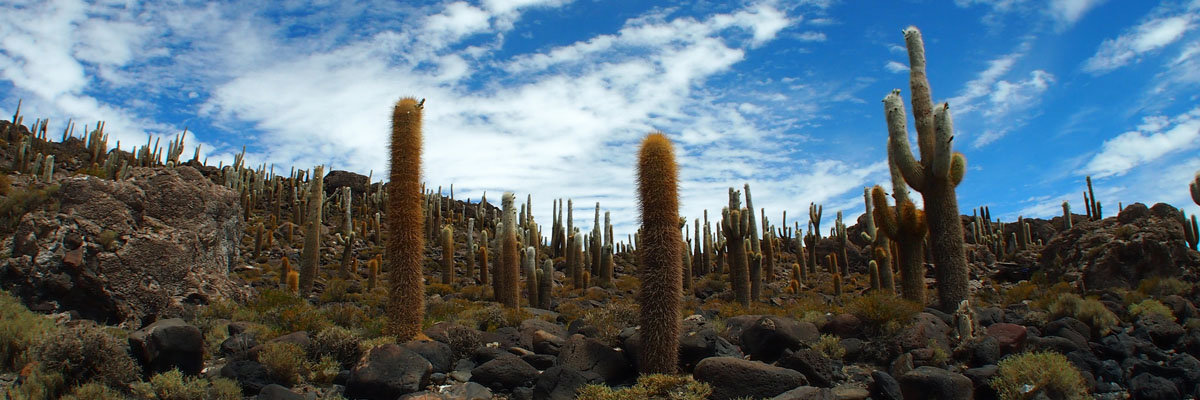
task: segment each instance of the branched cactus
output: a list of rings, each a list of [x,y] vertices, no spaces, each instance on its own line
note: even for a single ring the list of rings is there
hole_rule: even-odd
[[[931,98],[931,91],[927,77],[924,47],[920,32],[914,27],[908,27],[904,32],[910,63],[910,83],[913,111],[921,157],[920,161],[915,159],[908,144],[905,111],[897,89],[884,99],[889,135],[889,153],[908,185],[923,195],[927,220],[930,230],[930,249],[936,266],[939,306],[946,311],[951,311],[969,295],[968,275],[962,230],[955,189],[962,179],[966,169],[965,157],[960,153],[952,152],[953,125],[949,107],[946,102],[934,108]],[[901,214],[907,212],[901,204]]]
[[[925,296],[923,240],[926,233],[925,216],[906,196],[898,197],[899,206],[893,208],[887,204],[886,195],[881,187],[875,186],[871,193],[874,204],[874,218],[881,233],[895,242],[901,274],[901,291],[904,298],[921,304],[925,303]],[[875,249],[877,261],[882,249]]]
[[[639,317],[641,348],[638,365],[641,374],[676,374],[678,362],[678,343],[680,327],[679,311],[682,294],[681,250],[683,249],[682,236],[679,229],[678,200],[678,174],[671,142],[665,135],[655,132],[647,136],[640,147],[637,166],[639,205],[642,217],[641,235],[638,252],[641,258],[640,276],[642,283],[639,294],[641,310]]]
[[[419,102],[412,98],[405,98],[398,101],[393,110],[390,152],[390,182],[387,186],[387,227],[389,231],[385,248],[385,261],[389,263],[389,298],[388,309],[389,319],[386,332],[401,341],[410,340],[420,332],[425,312],[423,271],[424,249],[424,218],[422,189],[420,185],[423,100]]]
[[[887,237],[878,230],[874,221],[874,211],[873,202],[871,198],[871,188],[864,188],[864,195],[865,208],[867,216],[865,229],[861,234],[864,239],[871,243],[871,252],[870,256],[877,265],[877,271],[879,282],[879,289],[892,293],[895,291],[894,279],[891,266],[890,247],[890,242]]]
[[[750,288],[745,241],[749,234],[749,226],[748,217],[740,206],[739,192],[730,187],[729,196],[729,206],[722,211],[722,224],[726,245],[726,256],[729,266],[729,273],[730,281],[736,301],[747,307],[750,301]]]
[[[301,267],[299,281],[299,292],[302,297],[307,296],[312,289],[319,269],[322,222],[323,186],[324,166],[316,166],[314,170],[313,176],[309,183],[308,218],[308,223],[305,230],[304,245],[301,261]]]

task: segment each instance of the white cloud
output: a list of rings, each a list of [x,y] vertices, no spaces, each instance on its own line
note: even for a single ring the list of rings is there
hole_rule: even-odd
[[[796,36],[796,39],[803,41],[818,42],[822,42],[827,40],[827,36],[821,32],[809,31],[800,34]]]
[[[1158,49],[1173,43],[1194,27],[1193,23],[1196,18],[1195,14],[1185,14],[1166,17],[1153,18],[1142,22],[1137,26],[1128,30],[1117,38],[1105,40],[1094,55],[1084,62],[1083,70],[1096,75],[1100,75],[1124,66],[1134,61],[1138,56]]]
[[[1080,20],[1086,12],[1104,2],[1106,0],[1052,0],[1050,4],[1048,12],[1059,21],[1069,26]]]
[[[979,148],[988,145],[1005,136],[1008,132],[1021,126],[1032,116],[1041,102],[1041,98],[1055,80],[1052,74],[1043,70],[1031,70],[1026,77],[1012,76],[1013,69],[1029,49],[1030,44],[1028,40],[1018,45],[1017,51],[997,57],[989,61],[986,68],[973,79],[967,82],[958,95],[947,100],[959,124],[965,121],[961,116],[977,113],[981,115],[974,123],[982,123],[978,130],[983,132],[971,141],[972,147]]]
[[[895,73],[906,73],[909,71],[909,67],[902,63],[894,61],[888,61],[884,67],[888,72]]]
[[[1100,151],[1084,167],[1082,173],[1099,178],[1123,175],[1135,167],[1154,161],[1169,154],[1187,151],[1200,146],[1200,106],[1188,112],[1170,119],[1169,125],[1162,117],[1147,117],[1137,130],[1126,132],[1104,142]]]

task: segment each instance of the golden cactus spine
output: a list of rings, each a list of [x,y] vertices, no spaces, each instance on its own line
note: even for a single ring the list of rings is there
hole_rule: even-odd
[[[324,166],[316,166],[309,184],[308,217],[304,240],[299,280],[300,296],[306,296],[312,289],[319,269],[322,221],[322,217],[324,193],[323,186]]]
[[[642,215],[641,240],[638,244],[638,253],[641,257],[640,273],[642,284],[639,294],[641,308],[640,319],[642,349],[639,353],[639,369],[642,374],[661,373],[676,374],[678,361],[679,311],[682,293],[681,251],[683,246],[678,213],[678,174],[671,142],[663,133],[655,132],[647,136],[640,147],[637,168],[639,200],[639,207]]]
[[[419,333],[423,322],[425,309],[424,300],[423,264],[424,252],[424,226],[423,197],[420,180],[422,141],[422,122],[423,100],[419,102],[412,98],[403,98],[395,105],[392,117],[391,151],[389,178],[390,182],[387,186],[387,225],[389,232],[385,249],[385,261],[389,263],[389,318],[387,331],[401,341],[407,341]]]

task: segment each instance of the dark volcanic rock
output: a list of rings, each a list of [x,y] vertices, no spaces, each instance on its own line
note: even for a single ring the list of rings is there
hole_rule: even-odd
[[[1134,400],[1157,400],[1180,399],[1182,397],[1177,387],[1170,381],[1166,379],[1154,376],[1148,373],[1144,373],[1134,377],[1130,382],[1130,391]]]
[[[499,358],[487,362],[473,369],[471,380],[489,387],[510,390],[517,387],[526,386],[539,376],[538,370],[519,358]]]
[[[346,386],[346,396],[350,398],[363,398],[373,400],[393,400],[400,395],[418,391],[429,384],[433,366],[420,355],[395,344],[386,344],[370,350],[353,369]]]
[[[792,369],[802,373],[814,386],[830,388],[836,379],[832,361],[819,352],[811,349],[803,349],[793,352],[787,353],[775,364],[781,367]]]
[[[596,374],[588,372],[582,372],[570,367],[562,366],[555,366],[546,370],[538,377],[534,387],[533,394],[535,400],[573,400],[576,396],[576,392],[580,387],[590,384],[603,382],[603,378]]]
[[[708,383],[712,386],[713,392],[709,399],[724,400],[744,397],[757,398],[770,398],[808,383],[805,376],[794,370],[773,366],[760,362],[730,357],[714,357],[705,359],[698,364],[694,373],[695,380]]]
[[[900,377],[899,381],[905,399],[929,399],[952,400],[958,399],[969,400],[973,398],[973,382],[965,376],[938,368],[926,366],[922,366],[906,373]]]
[[[252,396],[257,394],[266,386],[272,384],[268,371],[265,366],[254,361],[246,360],[236,360],[222,367],[219,372],[220,376],[237,381],[241,388],[244,395]]]
[[[191,167],[172,168],[133,168],[129,180],[116,181],[81,175],[60,180],[60,189],[50,197],[61,204],[57,211],[34,211],[23,216],[8,246],[14,250],[11,257],[0,261],[0,287],[10,290],[30,303],[56,304],[59,311],[75,311],[85,318],[108,323],[131,322],[136,326],[142,321],[182,312],[184,303],[203,303],[220,298],[244,299],[248,293],[227,276],[238,258],[242,226],[239,199],[233,191],[215,184]],[[102,238],[112,237],[112,242],[105,242]]]
[[[130,334],[128,340],[132,353],[142,365],[147,375],[178,369],[183,373],[194,375],[199,373],[203,365],[204,351],[204,338],[199,329],[185,323],[182,319],[174,318],[158,321]]]
[[[368,177],[352,172],[341,170],[332,170],[323,178],[324,190],[328,196],[334,194],[337,189],[344,186],[350,187],[353,195],[362,195],[366,191],[368,183]]]
[[[592,372],[602,377],[610,385],[617,384],[632,378],[636,375],[636,370],[626,358],[624,353],[614,349],[595,339],[585,337],[579,334],[575,334],[570,337],[560,351],[558,361],[559,365],[566,366],[584,372]]]
[[[798,321],[790,318],[771,316],[757,316],[752,315],[734,317],[727,320],[727,332],[731,335],[736,331],[742,348],[752,359],[767,362],[773,362],[781,356],[784,350],[796,350],[816,341],[820,335],[818,329],[811,323]],[[738,320],[738,327],[734,328],[729,321]]]

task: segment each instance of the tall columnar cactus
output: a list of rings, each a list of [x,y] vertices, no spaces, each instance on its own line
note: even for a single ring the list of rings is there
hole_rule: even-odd
[[[1103,219],[1102,214],[1102,207],[1100,202],[1096,200],[1094,193],[1091,177],[1087,175],[1086,180],[1087,191],[1083,195],[1088,218],[1091,221]]]
[[[524,251],[524,270],[526,277],[525,289],[530,307],[538,307],[539,303],[539,289],[536,257],[536,250],[533,246],[529,246]]]
[[[908,27],[904,32],[910,63],[910,86],[912,93],[912,102],[921,160],[915,160],[908,143],[905,111],[898,90],[891,93],[884,100],[890,139],[888,149],[908,185],[922,194],[926,210],[927,223],[930,229],[930,249],[936,266],[939,306],[946,311],[952,311],[969,296],[968,274],[962,230],[955,189],[962,179],[966,169],[966,161],[962,154],[952,152],[953,126],[948,104],[944,103],[937,107],[933,107],[927,75],[924,47],[920,32],[914,27]]]
[[[568,262],[568,267],[572,274],[572,280],[575,287],[579,289],[586,288],[588,283],[588,279],[586,279],[583,264],[584,257],[583,250],[583,245],[584,241],[581,232],[575,227],[575,232],[571,234],[568,240],[569,245],[568,253],[569,257]]]
[[[489,263],[489,259],[488,234],[486,230],[481,231],[481,241],[479,245],[479,281],[481,285],[488,286],[490,278],[494,282],[494,277],[490,276]]]
[[[641,374],[665,373],[672,374],[677,373],[678,357],[678,343],[680,327],[679,311],[682,294],[681,251],[683,247],[678,211],[678,174],[671,142],[664,134],[656,132],[647,136],[640,147],[637,166],[639,203],[642,218],[641,237],[637,251],[641,259],[640,276],[642,283],[639,294],[641,310],[639,317],[641,349],[638,364]]]
[[[467,284],[475,278],[475,265],[476,264],[475,255],[477,250],[474,241],[474,218],[469,218],[467,222],[466,241],[466,271],[465,269]]]
[[[455,273],[455,267],[454,256],[455,248],[453,238],[453,229],[451,225],[446,225],[441,229],[440,240],[440,244],[442,252],[441,265],[441,278],[442,284],[448,285],[454,283]]]
[[[726,257],[728,262],[730,281],[736,301],[747,307],[750,302],[750,284],[748,274],[747,256],[744,243],[749,234],[748,217],[740,206],[740,194],[730,187],[729,196],[729,206],[722,211],[722,229],[724,233],[726,245]]]
[[[712,260],[713,244],[711,228],[708,218],[708,211],[704,209],[703,252],[699,270],[694,272],[704,275],[709,273],[709,272],[712,267]]]
[[[748,228],[748,232],[751,245],[752,253],[761,253],[761,247],[759,237],[759,229],[756,222],[749,183],[745,183],[744,186],[746,201],[746,207],[745,211],[749,223]]]
[[[503,229],[500,234],[501,256],[495,272],[495,283],[494,287],[496,300],[507,308],[518,308],[520,298],[518,284],[519,278],[520,258],[517,239],[517,217],[514,205],[516,195],[507,191],[502,197],[502,205],[503,215],[502,219]]]
[[[401,341],[406,341],[419,334],[424,318],[424,295],[423,264],[425,248],[423,198],[420,184],[423,100],[419,102],[412,98],[403,98],[396,103],[392,116],[391,153],[389,177],[390,182],[387,186],[387,222],[388,234],[384,254],[389,276],[389,319],[386,331]]]
[[[601,265],[601,251],[603,235],[600,225],[600,203],[597,201],[595,208],[595,215],[588,250],[590,258],[591,264],[590,272],[593,277],[599,277]]]
[[[809,227],[809,252],[809,273],[815,273],[818,264],[817,251],[821,237],[820,223],[823,212],[823,205],[818,206],[814,203],[810,203],[809,214],[810,214]]]
[[[749,267],[750,297],[751,301],[761,301],[761,292],[763,284],[763,257],[761,253],[750,253],[748,261]]]
[[[302,297],[307,296],[312,289],[319,269],[322,220],[322,205],[324,197],[323,184],[324,166],[316,166],[309,185],[308,214],[308,223],[305,230],[304,245],[301,261],[301,267],[299,273],[299,292]]]
[[[538,273],[538,308],[547,309],[551,309],[552,301],[552,291],[554,280],[554,261],[551,259],[547,259]]]
[[[1064,223],[1065,230],[1069,230],[1073,228],[1072,214],[1071,213],[1069,204],[1067,201],[1063,201],[1062,204]]]
[[[775,233],[769,230],[763,235],[762,246],[762,270],[763,278],[766,283],[771,283],[775,278],[775,256],[777,251]]]
[[[846,226],[844,224],[842,218],[843,213],[839,210],[836,214],[835,225],[834,230],[841,256],[840,271],[842,275],[849,276],[849,260],[847,250],[848,238]]]

